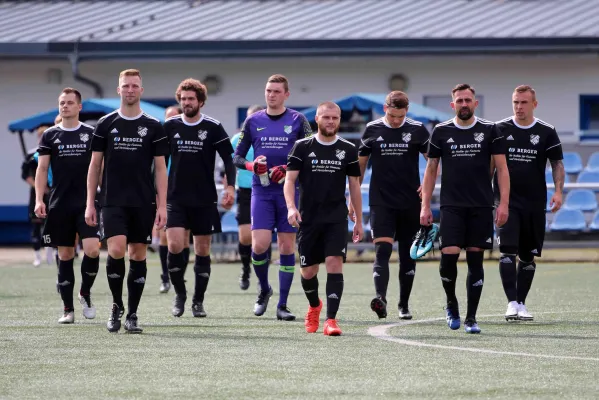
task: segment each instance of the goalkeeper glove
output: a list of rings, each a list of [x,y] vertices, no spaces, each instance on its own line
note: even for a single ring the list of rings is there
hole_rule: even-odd
[[[279,184],[283,184],[285,180],[287,166],[285,165],[281,165],[273,167],[269,170],[269,177],[271,181]]]

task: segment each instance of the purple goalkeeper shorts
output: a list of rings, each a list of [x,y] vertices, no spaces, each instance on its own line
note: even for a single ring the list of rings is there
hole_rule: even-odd
[[[253,191],[251,198],[251,230],[263,229],[273,231],[289,233],[297,233],[297,229],[293,227],[288,223],[287,214],[287,207],[283,193],[256,193]],[[296,194],[296,205],[298,199]]]

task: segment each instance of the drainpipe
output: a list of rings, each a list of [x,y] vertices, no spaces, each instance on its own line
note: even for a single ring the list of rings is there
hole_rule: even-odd
[[[93,88],[96,97],[103,98],[104,96],[103,90],[100,84],[84,76],[79,73],[79,57],[76,52],[68,55],[68,57],[71,64],[72,71],[74,79],[80,82]]]

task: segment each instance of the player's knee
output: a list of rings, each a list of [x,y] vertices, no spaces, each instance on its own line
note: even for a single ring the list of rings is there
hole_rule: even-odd
[[[441,249],[442,254],[454,255],[457,254],[459,255],[461,251],[461,248],[456,246],[448,246]]]
[[[253,240],[252,243],[252,249],[255,254],[262,254],[267,252],[270,246],[270,242]],[[280,251],[282,251],[281,248]]]
[[[242,225],[240,226],[239,227],[239,242],[243,245],[248,246],[246,245],[251,245],[252,241],[251,237],[251,233],[249,225]]]
[[[518,257],[521,262],[527,264],[533,264],[535,256],[532,253],[528,252],[529,253],[522,254],[518,254]]]
[[[127,248],[126,238],[123,236],[121,237],[113,237],[109,238],[107,242],[108,252],[111,257],[115,259],[119,259],[124,258]]]
[[[513,255],[514,256],[518,254],[518,247],[516,246],[502,245],[500,245],[499,248],[501,255],[511,256]]]
[[[58,255],[60,260],[69,260],[74,258],[74,248],[68,247],[59,247],[58,250]]]
[[[98,244],[97,243],[94,245],[89,246],[91,245],[86,246],[84,243],[84,253],[87,257],[92,258],[96,258],[99,256],[99,252],[100,253]]]
[[[129,259],[131,260],[138,261],[142,261],[146,259],[146,254],[147,248],[145,244],[135,243],[131,243],[133,244],[129,244],[128,249]]]
[[[210,254],[210,250],[211,244],[210,240],[211,236],[206,237],[201,237],[197,240],[194,240],[194,250],[197,255],[202,256],[209,256]]]
[[[318,274],[319,268],[318,264],[314,266],[302,267],[300,271],[301,273],[302,278],[306,279],[307,280],[311,279]]]
[[[387,242],[376,242],[375,245],[375,264],[382,266],[388,266],[389,262],[392,252],[392,244]]]
[[[342,273],[343,259],[342,257],[338,256],[328,256],[330,257],[326,257],[325,262],[327,273],[331,273],[336,274]]]
[[[162,246],[167,246],[168,244],[166,232],[167,231],[161,230],[159,232],[159,245]]]

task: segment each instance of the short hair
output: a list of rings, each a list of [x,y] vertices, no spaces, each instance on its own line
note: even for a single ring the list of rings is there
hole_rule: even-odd
[[[54,124],[57,125],[61,123],[62,121],[62,117],[59,115],[57,115],[54,120]]]
[[[140,80],[142,79],[140,71],[136,69],[128,69],[121,71],[119,75],[119,80],[124,77],[127,76],[136,76],[140,78]]]
[[[385,102],[388,107],[398,109],[403,109],[409,107],[409,100],[405,92],[399,91],[391,91],[386,97]]]
[[[207,90],[206,86],[199,81],[191,78],[187,78],[180,83],[175,93],[177,101],[180,102],[181,98],[181,91],[194,91],[199,102],[205,103],[207,98]]]
[[[289,90],[289,82],[287,78],[284,75],[280,74],[276,74],[269,77],[267,83],[282,83],[286,92],[290,91]]]
[[[325,109],[329,109],[336,110],[341,114],[341,110],[339,106],[335,103],[330,101],[325,101],[327,102],[323,102],[318,105],[316,115],[320,115],[321,114],[321,110]]]
[[[248,115],[254,114],[255,113],[264,109],[265,108],[260,105],[251,105],[247,110]]]
[[[532,100],[535,101],[536,101],[536,92],[531,86],[527,85],[519,85],[514,89],[514,93],[521,93],[530,92],[532,95]]]
[[[171,106],[170,106],[165,109],[165,113],[172,109],[176,110],[179,114],[183,113],[183,112],[182,108],[178,105],[173,105]]]
[[[458,91],[466,90],[470,90],[474,96],[475,95],[476,95],[475,89],[470,85],[465,83],[463,83],[455,86],[452,90],[452,96]]]
[[[62,90],[61,95],[64,94],[74,94],[76,98],[78,103],[81,104],[82,100],[82,97],[79,91],[75,89],[70,87],[67,87]]]

